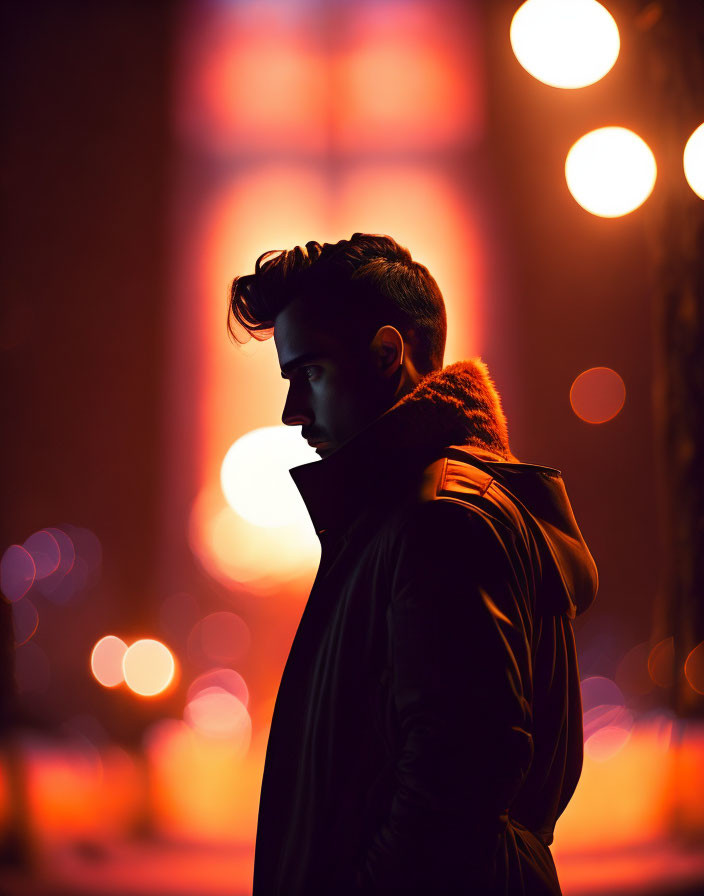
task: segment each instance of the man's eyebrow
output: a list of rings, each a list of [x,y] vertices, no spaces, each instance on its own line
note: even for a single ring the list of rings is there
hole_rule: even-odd
[[[301,365],[312,361],[321,359],[324,356],[319,352],[308,352],[300,355],[285,364],[281,368],[281,374],[282,378],[287,378],[287,375],[295,368]]]

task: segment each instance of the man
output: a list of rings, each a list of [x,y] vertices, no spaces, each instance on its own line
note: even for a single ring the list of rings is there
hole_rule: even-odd
[[[273,334],[283,376],[290,381],[282,421],[297,426],[322,458],[290,470],[322,544],[321,563],[284,669],[273,715],[262,784],[255,854],[253,896],[364,894],[560,894],[560,888],[549,848],[555,823],[574,791],[582,766],[582,725],[579,681],[571,619],[593,601],[598,587],[597,569],[576,524],[559,470],[520,462],[510,451],[501,402],[484,363],[474,358],[442,367],[447,324],[441,293],[431,274],[390,237],[357,233],[335,245],[312,242],[256,264],[255,273],[233,281],[227,325],[234,336],[239,325],[258,338]]]

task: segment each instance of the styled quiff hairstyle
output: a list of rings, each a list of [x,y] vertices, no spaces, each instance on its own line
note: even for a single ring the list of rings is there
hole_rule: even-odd
[[[291,250],[268,250],[257,259],[254,274],[236,276],[231,285],[228,306],[227,326],[230,336],[240,343],[246,343],[252,336],[261,342],[273,335],[275,317],[298,296],[302,296],[323,324],[343,334],[346,342],[358,339],[360,348],[369,344],[379,327],[389,324],[397,328],[409,346],[413,362],[421,374],[442,368],[447,330],[445,304],[438,285],[426,267],[413,259],[408,250],[386,235],[355,233],[349,238],[333,244],[310,241]]]

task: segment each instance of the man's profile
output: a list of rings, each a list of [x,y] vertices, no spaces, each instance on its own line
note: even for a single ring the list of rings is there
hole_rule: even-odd
[[[550,851],[555,823],[574,792],[582,768],[582,718],[577,661],[571,620],[591,604],[598,589],[597,569],[576,522],[558,469],[520,462],[511,452],[501,401],[484,363],[478,357],[443,366],[447,322],[442,295],[430,272],[389,236],[355,233],[349,240],[267,252],[256,261],[255,273],[234,278],[227,320],[232,335],[243,329],[258,338],[274,337],[282,374],[290,382],[281,420],[316,445],[320,459],[290,470],[322,544],[320,565],[282,675],[267,746],[256,836],[253,896],[316,896],[320,894],[560,894],[560,887]]]

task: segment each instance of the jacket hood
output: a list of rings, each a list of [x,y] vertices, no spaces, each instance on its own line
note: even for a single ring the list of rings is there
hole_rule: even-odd
[[[579,529],[559,469],[521,462],[510,450],[507,425],[499,395],[485,363],[478,357],[459,361],[425,375],[414,388],[387,411],[325,458],[289,470],[319,535],[327,529],[348,526],[361,509],[373,502],[390,500],[394,489],[449,452],[451,446],[462,448],[461,459],[490,473],[512,498],[536,541],[540,560],[539,576],[556,612],[564,612],[573,617],[587,609],[598,591],[598,571]]]

